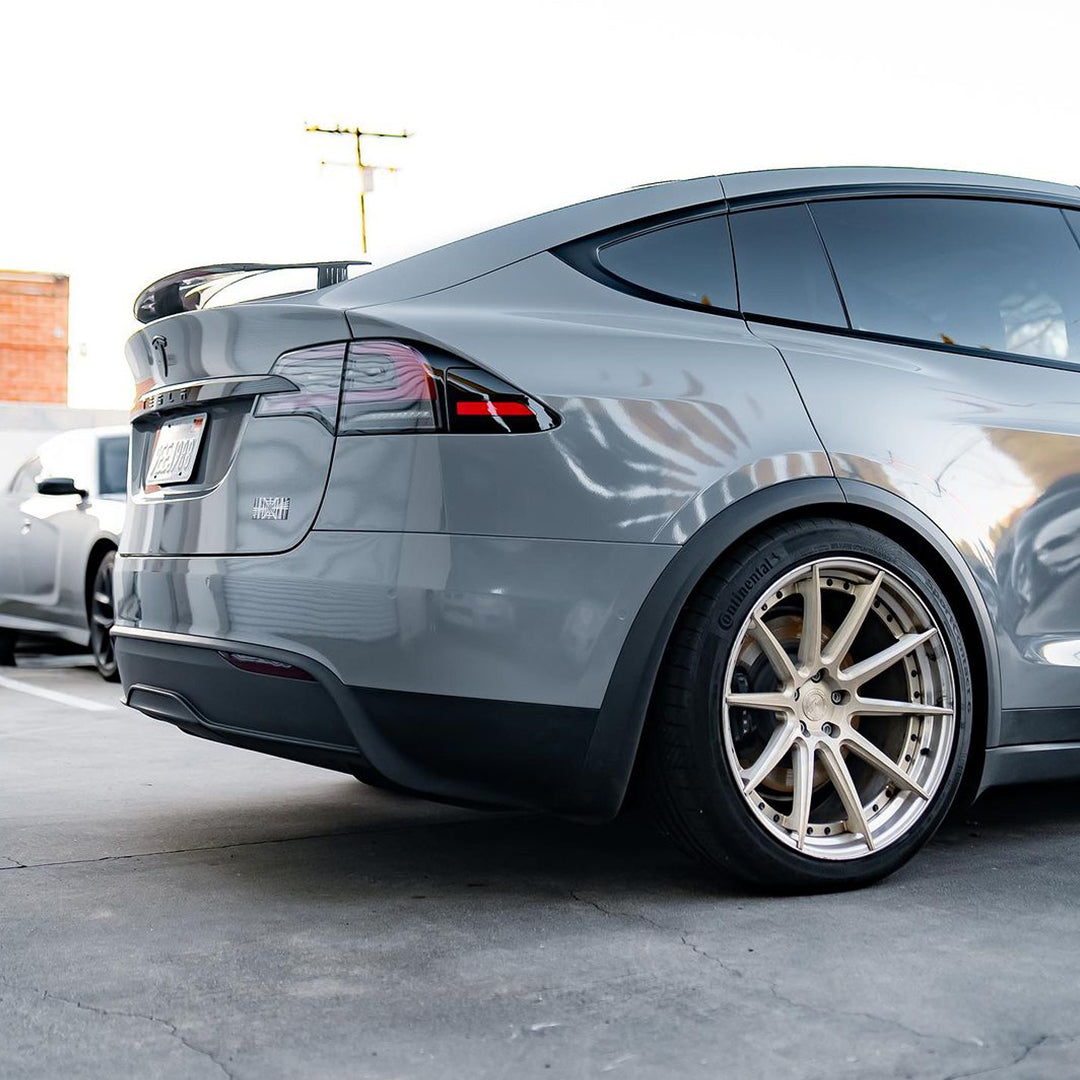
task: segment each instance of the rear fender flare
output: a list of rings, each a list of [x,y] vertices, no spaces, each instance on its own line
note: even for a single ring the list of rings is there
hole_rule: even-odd
[[[629,785],[657,675],[673,628],[690,594],[717,559],[749,532],[782,519],[823,512],[873,525],[887,517],[900,523],[929,546],[951,574],[969,606],[983,646],[986,681],[986,740],[992,747],[1000,727],[999,667],[992,621],[971,570],[950,540],[921,511],[892,493],[863,482],[841,482],[831,476],[790,480],[750,494],[718,513],[689,538],[665,568],[638,611],[613,670],[581,772],[582,792],[588,792],[589,817],[610,818],[618,812]]]

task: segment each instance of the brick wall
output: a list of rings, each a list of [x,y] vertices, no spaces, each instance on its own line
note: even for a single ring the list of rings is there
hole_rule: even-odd
[[[66,404],[67,396],[69,280],[65,275],[0,270],[0,401]]]

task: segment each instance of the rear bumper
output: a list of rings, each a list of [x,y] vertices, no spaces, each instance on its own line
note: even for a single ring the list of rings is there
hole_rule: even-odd
[[[129,704],[195,734],[346,771],[428,795],[459,802],[542,808],[580,816],[604,816],[614,811],[612,790],[585,767],[598,717],[633,621],[676,548],[654,545],[401,533],[314,532],[292,551],[278,555],[182,558],[120,556],[116,566],[118,664]],[[240,651],[295,665],[313,677],[304,682],[239,670],[220,653]]]
[[[118,628],[114,637],[127,705],[197,736],[357,775],[365,780],[465,804],[535,808],[582,816],[602,815],[604,811],[583,786],[582,769],[596,724],[597,710],[381,690],[346,686],[328,669],[306,657],[275,649],[257,649],[258,655],[300,668],[312,677],[309,682],[254,673],[234,667],[222,654],[236,649],[236,643]]]

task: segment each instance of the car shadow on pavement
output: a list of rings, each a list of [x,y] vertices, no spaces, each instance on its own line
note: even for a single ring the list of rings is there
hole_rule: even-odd
[[[313,835],[247,840],[187,853],[213,881],[212,887],[287,903],[312,901],[331,906],[444,899],[456,905],[497,893],[503,902],[535,903],[559,897],[598,905],[596,898],[624,898],[626,902],[747,900],[759,895],[735,879],[713,874],[676,849],[635,810],[606,825],[586,825],[533,814],[446,812],[420,799],[358,786],[356,792],[341,786],[342,830]],[[1045,852],[1036,855],[1035,841],[1072,845],[1080,829],[1080,786],[1073,784],[1006,789],[987,794],[968,813],[954,814],[927,848],[891,880],[912,882],[947,872],[951,877],[991,875],[1004,860],[1046,859]],[[251,820],[284,822],[304,808],[286,802],[264,807],[268,815],[251,814]],[[318,807],[324,817],[328,806],[323,800]]]

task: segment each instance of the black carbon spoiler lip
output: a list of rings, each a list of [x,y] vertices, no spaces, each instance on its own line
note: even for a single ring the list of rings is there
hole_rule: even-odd
[[[154,282],[139,293],[134,304],[134,316],[141,323],[146,324],[166,316],[199,309],[217,291],[243,279],[271,271],[297,269],[317,269],[317,288],[323,288],[346,280],[350,267],[371,265],[367,260],[322,261],[291,263],[232,263],[214,264],[177,271]]]

